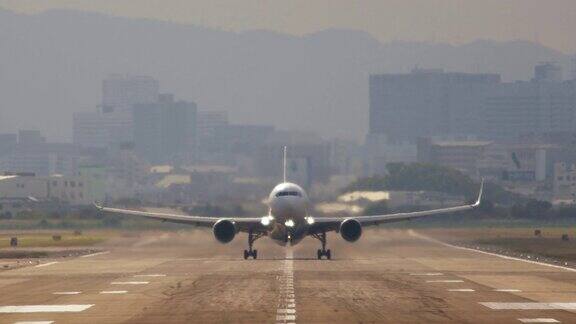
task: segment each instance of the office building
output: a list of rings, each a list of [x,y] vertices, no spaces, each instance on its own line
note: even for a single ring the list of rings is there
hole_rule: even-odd
[[[192,158],[192,154],[195,148],[196,132],[196,120],[197,108],[195,102],[175,101],[172,95],[161,95],[158,101],[154,103],[135,105],[133,109],[133,125],[135,150],[138,155],[152,163],[161,163],[179,161],[184,161],[189,162]]]
[[[428,70],[416,69],[408,74],[379,74],[370,76],[370,99],[369,134],[384,134],[389,143],[410,142],[415,143],[418,137],[426,137],[440,135],[465,135],[478,134],[483,100],[487,92],[500,83],[500,75],[494,74],[447,73],[440,70]]]
[[[130,114],[132,109],[133,105],[138,104],[151,103],[156,102],[159,94],[159,82],[154,78],[147,76],[115,75],[111,75],[102,82],[102,113],[123,112]]]

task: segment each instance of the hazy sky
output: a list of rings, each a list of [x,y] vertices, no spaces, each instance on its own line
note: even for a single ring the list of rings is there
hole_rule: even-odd
[[[34,12],[54,8],[63,8],[96,11],[121,16],[142,17],[194,24],[227,30],[238,31],[250,29],[264,29],[299,35],[329,28],[349,28],[367,31],[382,41],[398,40],[435,41],[447,42],[456,44],[480,38],[503,40],[524,39],[539,42],[550,47],[571,53],[576,52],[576,0],[271,0],[267,1],[261,0],[0,0],[0,6],[22,12]]]

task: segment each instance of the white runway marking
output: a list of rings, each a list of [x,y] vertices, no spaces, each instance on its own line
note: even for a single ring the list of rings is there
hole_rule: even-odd
[[[481,302],[480,304],[491,309],[496,310],[576,310],[576,303],[549,303],[527,302]]]
[[[556,265],[535,261],[518,258],[499,254],[495,253],[487,252],[471,248],[463,247],[450,244],[431,238],[413,231],[409,231],[410,235],[412,235],[429,241],[449,247],[462,250],[470,251],[492,256],[498,257],[503,259],[510,260],[519,261],[532,264],[540,265],[553,268],[560,269],[573,272],[576,272],[576,269],[562,266]]]
[[[149,282],[147,281],[127,281],[125,282],[111,282],[112,285],[142,285],[149,284]]]
[[[95,305],[92,304],[78,305],[79,304],[73,304],[69,305],[33,305],[11,306],[0,306],[0,313],[28,313],[51,312],[81,312]]]
[[[431,273],[411,273],[410,276],[442,276],[443,274],[444,273],[433,272]]]
[[[98,293],[100,294],[124,294],[128,292],[129,291],[123,290],[115,290],[111,291],[102,291]]]
[[[465,281],[461,280],[427,280],[426,283],[462,283]]]
[[[552,318],[519,318],[518,320],[523,323],[561,323],[557,320]]]
[[[64,291],[62,292],[55,292],[52,294],[57,295],[76,295],[82,293],[78,291]]]
[[[53,261],[55,262],[50,262],[42,264],[40,264],[35,266],[36,268],[49,266],[55,264],[60,263],[57,261]]]
[[[516,289],[496,289],[493,291],[500,292],[522,292],[522,290]]]
[[[163,274],[141,274],[137,275],[134,275],[134,277],[164,277],[167,275]]]
[[[18,321],[13,324],[51,324],[55,322],[53,321]]]
[[[99,252],[86,255],[80,256],[82,258],[94,257],[95,256],[102,255],[110,253],[110,251],[102,251],[104,252]]]
[[[476,290],[472,289],[448,289],[448,291],[453,292],[473,292]]]
[[[280,290],[277,312],[276,323],[295,323],[296,319],[296,309],[294,288],[293,267],[293,252],[291,248],[286,249],[286,257],[283,263],[283,274],[278,279],[280,283],[279,292]]]

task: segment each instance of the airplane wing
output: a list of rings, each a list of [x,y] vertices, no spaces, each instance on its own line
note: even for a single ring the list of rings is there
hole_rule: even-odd
[[[484,181],[482,181],[477,200],[472,204],[445,208],[423,211],[389,214],[383,215],[339,217],[319,217],[314,219],[315,221],[311,228],[311,232],[320,232],[325,231],[338,230],[340,225],[343,221],[352,219],[358,221],[363,226],[368,226],[414,219],[428,216],[446,214],[471,210],[479,207],[483,197],[483,193]]]
[[[246,231],[251,230],[258,231],[264,228],[259,217],[219,217],[197,216],[182,215],[166,213],[160,213],[134,210],[104,207],[97,204],[93,204],[97,209],[102,212],[121,215],[137,216],[160,220],[159,221],[186,224],[208,227],[212,227],[217,222],[221,220],[228,220],[233,222],[237,226],[240,231]]]

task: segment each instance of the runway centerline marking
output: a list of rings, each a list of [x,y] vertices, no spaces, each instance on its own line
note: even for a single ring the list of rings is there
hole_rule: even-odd
[[[499,292],[522,292],[522,290],[516,289],[494,289],[494,291]]]
[[[134,275],[134,277],[164,277],[167,275],[165,274],[137,274],[139,275]]]
[[[426,283],[462,283],[465,281],[461,280],[427,280]]]
[[[534,302],[480,302],[479,304],[494,310],[576,310],[576,302],[555,302],[546,303]]]
[[[98,252],[86,255],[80,256],[82,258],[87,258],[110,253],[110,251],[101,251],[103,252]]]
[[[453,292],[475,292],[475,290],[473,289],[448,289],[448,291]]]
[[[410,276],[441,276],[444,274],[442,273],[437,272],[433,272],[431,273],[410,273]]]
[[[109,291],[100,291],[99,294],[125,294],[129,291],[123,290],[113,290]]]
[[[126,281],[124,282],[111,282],[112,285],[142,285],[149,284],[149,282],[147,281]]]
[[[10,306],[0,306],[0,313],[38,313],[61,312],[81,312],[95,305],[93,304],[72,304],[68,305],[32,305]]]
[[[295,323],[296,319],[296,309],[294,288],[293,257],[293,250],[289,247],[286,251],[286,256],[282,266],[282,273],[278,279],[280,284],[279,291],[279,297],[277,309],[276,323]]]
[[[523,323],[561,323],[557,320],[552,318],[519,318],[518,320]]]
[[[52,261],[54,262],[50,262],[37,265],[34,267],[37,268],[44,267],[59,263],[58,261]]]
[[[16,321],[18,322],[14,322],[14,324],[51,324],[55,322],[53,321]]]
[[[63,291],[59,292],[53,292],[54,295],[76,295],[82,293],[79,291]]]

